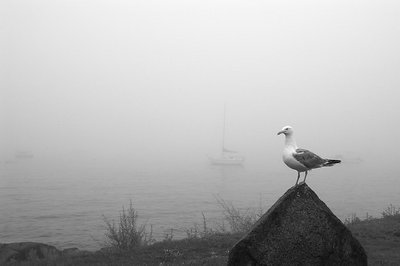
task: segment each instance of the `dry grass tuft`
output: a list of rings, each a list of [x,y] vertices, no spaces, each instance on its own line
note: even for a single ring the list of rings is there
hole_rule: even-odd
[[[124,251],[128,250],[132,250],[139,247],[148,245],[153,243],[154,241],[152,234],[152,226],[149,233],[146,232],[146,225],[138,225],[138,213],[134,208],[131,200],[128,209],[122,208],[120,214],[118,224],[113,220],[111,221],[107,218],[103,216],[103,219],[106,225],[106,230],[105,234],[106,238],[106,245],[111,248],[118,250]]]

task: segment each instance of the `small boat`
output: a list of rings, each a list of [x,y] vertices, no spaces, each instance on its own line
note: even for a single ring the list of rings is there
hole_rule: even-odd
[[[214,157],[209,157],[210,162],[214,165],[234,165],[238,166],[239,165],[243,165],[243,164],[245,160],[244,156],[240,155],[240,153],[236,151],[230,150],[225,147],[225,136],[226,116],[226,109],[224,106],[224,115],[223,126],[222,143],[221,156],[216,158]]]
[[[224,151],[221,156],[222,157],[214,158],[209,158],[212,164],[217,165],[241,165],[243,164],[245,160],[244,156],[241,155],[236,152],[231,151],[229,152]]]
[[[32,159],[34,157],[33,153],[32,153],[28,151],[19,151],[15,153],[15,158],[18,159]]]

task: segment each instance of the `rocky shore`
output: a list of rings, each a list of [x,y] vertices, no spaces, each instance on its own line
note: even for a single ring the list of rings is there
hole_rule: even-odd
[[[33,242],[20,242],[16,243],[12,243],[0,244],[0,265],[4,265],[8,263],[13,263],[26,261],[49,260],[53,260],[58,258],[63,257],[79,256],[93,253],[88,251],[82,251],[77,248],[71,248],[60,250],[53,246],[41,243]]]
[[[246,235],[214,232],[201,237],[194,237],[181,240],[167,240],[125,251],[107,248],[92,252],[71,248],[60,250],[53,246],[41,243],[32,242],[6,243],[0,244],[0,265],[64,265],[215,265],[254,265],[277,265],[277,262],[288,261],[287,265],[294,264],[299,261],[307,261],[309,265],[367,265],[367,256],[369,265],[400,265],[400,211],[395,208],[391,208],[383,213],[383,218],[373,218],[368,216],[364,221],[356,217],[344,224],[339,220],[308,186],[304,185],[289,189],[254,225]]]

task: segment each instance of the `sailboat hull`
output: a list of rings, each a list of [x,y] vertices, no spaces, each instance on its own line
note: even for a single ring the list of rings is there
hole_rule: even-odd
[[[210,158],[211,163],[214,165],[242,165],[244,162],[244,158]]]

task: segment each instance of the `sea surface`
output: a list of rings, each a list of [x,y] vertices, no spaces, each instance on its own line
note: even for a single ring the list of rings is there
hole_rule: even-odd
[[[53,245],[61,249],[75,247],[86,250],[95,250],[104,246],[106,229],[104,218],[117,221],[122,207],[127,208],[131,200],[139,215],[139,224],[146,224],[148,232],[152,226],[153,238],[161,240],[172,234],[175,239],[186,237],[187,230],[196,226],[202,229],[204,216],[208,227],[218,228],[223,225],[223,209],[218,203],[219,198],[244,211],[266,210],[295,183],[297,173],[285,167],[281,161],[272,163],[247,161],[243,167],[227,167],[213,166],[204,158],[190,161],[133,163],[113,161],[47,160],[31,159],[2,162],[0,166],[0,243],[27,241],[41,242]],[[378,218],[389,205],[400,206],[400,177],[389,169],[379,169],[366,162],[345,162],[338,166],[314,170],[308,176],[307,183],[340,219],[344,220],[354,214],[363,219],[367,214]]]

